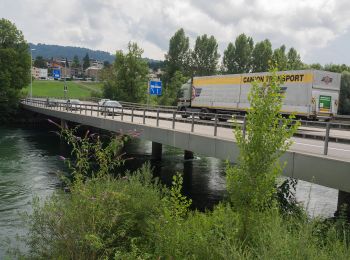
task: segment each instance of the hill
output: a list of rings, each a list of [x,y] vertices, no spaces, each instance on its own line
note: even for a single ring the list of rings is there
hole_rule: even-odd
[[[94,50],[86,48],[78,47],[66,46],[54,45],[40,44],[35,44],[29,43],[31,49],[36,49],[33,52],[33,57],[40,56],[44,58],[49,59],[52,57],[65,57],[72,60],[75,55],[77,55],[81,61],[87,52],[90,58],[102,61],[108,61],[111,63],[115,61],[115,56],[107,52],[98,50]]]

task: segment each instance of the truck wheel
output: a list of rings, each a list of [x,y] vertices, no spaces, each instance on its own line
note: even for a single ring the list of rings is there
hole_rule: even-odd
[[[189,115],[186,113],[180,115],[182,116],[180,117],[184,118],[188,118]],[[179,110],[182,112],[186,112],[186,108],[183,107]]]
[[[213,117],[213,115],[204,115],[199,117],[201,118],[199,119],[206,120],[211,120]],[[201,113],[209,114],[211,111],[209,109],[205,108],[203,109],[201,109]]]

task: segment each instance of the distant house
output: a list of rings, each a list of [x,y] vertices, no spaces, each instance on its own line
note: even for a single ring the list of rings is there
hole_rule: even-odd
[[[45,79],[45,81],[48,77],[48,69],[47,69],[32,67],[32,77],[34,77],[36,79]]]
[[[88,67],[85,71],[85,73],[86,77],[91,78],[98,81],[100,78],[100,72],[102,69],[102,68],[94,66],[92,66]]]

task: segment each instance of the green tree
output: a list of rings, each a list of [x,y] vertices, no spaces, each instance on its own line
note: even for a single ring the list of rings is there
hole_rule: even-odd
[[[286,49],[285,45],[282,45],[281,47],[274,50],[272,57],[272,61],[277,65],[277,69],[280,71],[287,70],[288,66],[288,59],[286,53],[285,54]]]
[[[167,86],[164,90],[163,94],[159,100],[159,104],[164,105],[173,105],[175,106],[180,95],[180,91],[181,87],[189,78],[185,76],[180,72],[182,71],[176,71],[172,78],[170,80],[167,84]]]
[[[287,69],[290,70],[299,70],[304,68],[303,62],[301,60],[300,56],[294,48],[290,48],[287,54],[287,60],[288,58],[287,65]]]
[[[47,63],[45,59],[44,60],[42,56],[37,56],[34,61],[34,62],[33,66],[39,68],[47,68]]]
[[[246,135],[243,135],[241,127],[236,127],[234,132],[238,147],[240,151],[236,166],[228,166],[227,171],[227,188],[233,207],[239,212],[242,219],[241,237],[244,241],[250,237],[249,230],[250,221],[254,215],[254,212],[264,211],[273,205],[275,190],[276,177],[281,174],[283,166],[280,165],[279,160],[280,156],[289,148],[292,143],[290,139],[297,129],[298,124],[292,124],[293,115],[285,119],[280,113],[283,102],[283,95],[280,90],[281,83],[277,76],[276,71],[273,71],[271,81],[259,84],[254,82],[248,98],[251,106],[247,116]]]
[[[78,55],[74,55],[72,64],[72,68],[79,68],[80,66],[80,61]]]
[[[133,102],[144,102],[146,99],[148,76],[148,66],[146,61],[142,59],[143,50],[135,43],[128,43],[128,52],[124,54],[123,51],[117,51],[115,61],[112,66],[103,73],[104,87],[104,96],[107,98]],[[110,73],[106,73],[107,70]]]
[[[28,49],[29,47],[25,40],[21,31],[17,29],[15,25],[8,20],[2,18],[0,21],[0,108],[1,114],[0,119],[4,120],[9,113],[14,112],[14,109],[17,107],[20,90],[30,83],[30,76],[31,58]]]
[[[192,63],[191,65],[194,75],[199,76],[211,75],[215,74],[217,70],[218,62],[220,55],[218,52],[218,44],[213,35],[209,37],[205,34],[197,37],[194,49],[191,54],[192,58]]]
[[[345,71],[342,73],[341,80],[340,96],[339,105],[339,113],[342,114],[350,115],[350,72]]]
[[[90,68],[90,59],[88,53],[86,53],[85,57],[83,59],[83,68],[84,70],[88,68],[89,66]]]
[[[176,71],[180,71],[182,74],[186,74],[186,68],[188,67],[187,62],[188,64],[189,43],[189,39],[185,34],[184,30],[181,28],[172,36],[169,42],[169,48],[168,52],[165,56],[165,72],[166,72],[169,79],[173,77],[176,72]]]
[[[264,72],[268,71],[269,67],[269,62],[272,58],[272,47],[271,43],[268,39],[264,39],[266,40],[256,43],[256,44],[252,52],[252,71],[255,72]]]
[[[228,49],[224,53],[224,57],[223,61],[224,69],[225,73],[247,73],[251,71],[251,66],[252,52],[254,47],[254,43],[252,37],[248,37],[244,34],[241,34],[236,38],[234,46],[229,44]]]

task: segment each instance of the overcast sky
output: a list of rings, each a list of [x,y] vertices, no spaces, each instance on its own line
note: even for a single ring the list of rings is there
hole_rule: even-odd
[[[274,48],[284,44],[288,47],[295,47],[301,54],[303,61],[309,63],[345,63],[350,65],[350,0],[344,0],[205,0],[58,0],[54,1],[38,0],[0,0],[0,17],[11,20],[23,32],[27,42],[64,45],[84,47],[107,51],[113,53],[117,50],[126,48],[128,41],[136,41],[144,50],[144,56],[155,59],[164,59],[164,53],[167,52],[170,37],[182,26],[190,38],[192,47],[196,37],[203,34],[214,35],[218,41],[221,54],[229,42],[233,40],[241,33],[252,36],[255,42],[260,41],[266,38],[270,39]]]

